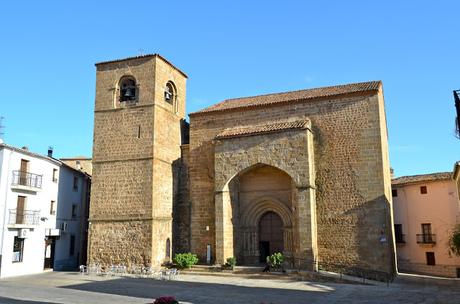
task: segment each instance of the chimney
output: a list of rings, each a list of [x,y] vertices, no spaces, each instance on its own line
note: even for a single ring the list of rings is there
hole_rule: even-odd
[[[76,168],[77,170],[81,170],[81,165],[79,160],[76,160]]]
[[[391,166],[390,169],[391,180],[392,179],[394,178],[394,170]]]
[[[29,150],[27,146],[23,146],[22,148],[23,150],[28,151]]]
[[[50,146],[48,147],[47,156],[51,158],[52,156],[53,158],[53,147]]]

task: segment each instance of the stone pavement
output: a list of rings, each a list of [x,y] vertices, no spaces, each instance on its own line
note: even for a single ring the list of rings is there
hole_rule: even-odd
[[[41,274],[0,280],[0,303],[18,304],[77,303],[91,304],[96,303],[124,304],[133,303],[152,303],[154,298],[163,295],[173,295],[182,303],[205,304],[210,303],[253,304],[268,303],[278,304],[293,303],[460,303],[460,289],[456,287],[440,286],[430,286],[413,284],[395,283],[388,287],[380,285],[376,286],[352,284],[318,283],[303,281],[295,281],[284,278],[276,279],[271,279],[235,276],[221,276],[182,274],[177,281],[159,281],[151,279],[141,279],[122,277],[83,276],[77,273],[53,272],[49,272]]]

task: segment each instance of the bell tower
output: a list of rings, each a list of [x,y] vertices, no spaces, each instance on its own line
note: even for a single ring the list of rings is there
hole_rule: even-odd
[[[93,165],[88,253],[89,263],[96,263],[102,265],[123,264],[129,267],[136,265],[158,265],[171,257],[172,230],[172,213],[175,196],[175,180],[178,176],[175,164],[181,157],[182,126],[185,116],[186,82],[187,77],[184,73],[158,54],[153,54],[119,60],[96,63],[96,92],[94,117]]]

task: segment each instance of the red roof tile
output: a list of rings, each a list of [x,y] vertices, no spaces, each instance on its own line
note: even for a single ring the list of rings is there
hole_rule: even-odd
[[[300,129],[306,129],[310,126],[309,120],[298,120],[300,121],[280,122],[268,124],[245,127],[240,127],[230,128],[226,129],[215,137],[217,139],[223,139],[237,137],[249,136],[259,134],[271,133],[278,132],[283,130]]]
[[[424,174],[420,175],[406,176],[399,177],[392,180],[392,185],[399,185],[410,184],[428,182],[442,180],[447,180],[452,178],[452,172],[439,172],[441,173]]]
[[[347,94],[360,92],[377,91],[381,85],[381,81],[373,81],[367,82],[349,84],[326,87],[317,88],[295,91],[262,95],[232,99],[228,99],[204,109],[190,114],[191,115],[222,111],[238,108],[244,108],[261,106],[295,101],[300,100],[316,99],[317,98],[337,96]]]

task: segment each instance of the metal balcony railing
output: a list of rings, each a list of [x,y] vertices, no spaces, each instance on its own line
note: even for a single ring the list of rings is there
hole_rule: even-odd
[[[405,236],[405,234],[397,234],[396,233],[395,238],[396,243],[402,244],[406,243]]]
[[[11,224],[33,225],[37,225],[39,224],[40,216],[40,212],[35,210],[24,210],[10,209],[9,212],[9,219],[8,223]]]
[[[41,190],[42,184],[42,175],[34,174],[35,173],[25,172],[17,170],[13,171],[13,176],[12,185],[15,186],[25,186],[33,188],[40,188]]]
[[[436,244],[436,235],[434,234],[418,234],[416,235],[417,239],[417,243],[422,244]]]

